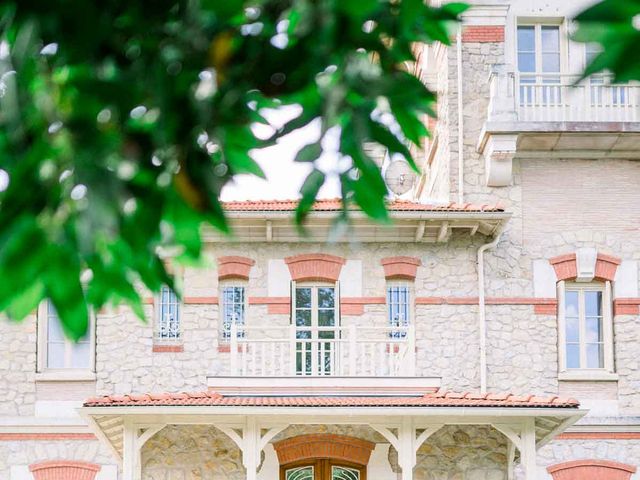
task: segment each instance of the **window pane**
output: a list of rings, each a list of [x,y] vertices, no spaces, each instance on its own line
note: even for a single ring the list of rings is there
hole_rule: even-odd
[[[579,313],[578,302],[578,291],[566,291],[565,296],[565,317],[578,317]]]
[[[86,342],[80,342],[71,346],[71,368],[90,368],[90,344]]]
[[[586,342],[603,342],[602,319],[598,317],[588,317],[585,319],[586,323]]]
[[[559,52],[560,48],[559,35],[559,26],[542,26],[541,30],[542,52]]]
[[[311,308],[311,288],[296,288],[296,308]]]
[[[559,53],[542,53],[542,72],[548,73],[549,72],[554,73],[560,71],[560,57]]]
[[[318,313],[318,326],[325,327],[330,327],[335,326],[335,313],[333,309],[329,310],[320,310]]]
[[[518,68],[520,72],[535,72],[535,53],[518,53]]]
[[[565,317],[566,331],[566,342],[579,342],[579,319],[576,317]]]
[[[584,291],[585,303],[585,315],[590,317],[602,315],[602,292],[598,291]]]
[[[49,342],[47,346],[47,368],[65,368],[65,342]]]
[[[580,359],[579,344],[567,344],[566,351],[566,361],[568,369],[576,368],[580,368]]]
[[[587,368],[604,368],[603,344],[587,344],[587,351],[586,349],[587,357]]]
[[[61,323],[54,306],[52,302],[48,301],[47,307],[47,311],[48,341],[64,341],[65,339]]]
[[[535,47],[535,32],[533,26],[521,26],[517,28],[518,44],[518,51],[534,51]]]
[[[296,325],[299,326],[311,326],[311,311],[309,310],[299,310],[297,311],[296,312]]]
[[[335,289],[332,287],[323,287],[318,289],[318,304],[319,308],[334,308]]]
[[[599,44],[597,43],[589,43],[585,44],[585,59],[587,64],[591,62],[600,52],[601,54],[601,48]]]

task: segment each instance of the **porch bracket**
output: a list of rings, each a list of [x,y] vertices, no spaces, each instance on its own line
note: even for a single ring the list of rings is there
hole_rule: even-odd
[[[288,424],[275,426],[268,429],[264,435],[257,420],[253,417],[247,417],[243,425],[236,428],[228,426],[218,425],[214,425],[233,440],[242,453],[243,466],[245,467],[247,480],[256,480],[257,476],[257,470],[259,465],[260,455],[266,444],[282,431],[287,428]]]
[[[515,447],[520,451],[520,462],[525,471],[525,480],[536,480],[536,448],[535,425],[534,419],[527,419],[521,425],[517,426],[510,424],[492,424],[493,427],[507,437],[510,442],[508,454],[508,476],[509,480],[513,480],[513,465],[515,458]]]
[[[445,424],[435,424],[427,426],[416,438],[416,426],[412,418],[406,416],[397,430],[397,435],[394,434],[388,426],[372,424],[369,425],[388,440],[398,453],[398,459],[402,472],[402,480],[412,480],[413,476],[413,469],[417,462],[417,452],[420,447],[429,437],[442,428]]]
[[[167,424],[154,424],[141,426],[127,420],[124,424],[123,453],[123,480],[141,480],[142,472],[141,451],[145,443],[157,433],[164,428]]]

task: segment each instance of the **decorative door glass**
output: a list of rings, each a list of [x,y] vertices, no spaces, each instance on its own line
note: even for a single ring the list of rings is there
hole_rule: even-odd
[[[302,467],[294,468],[286,470],[285,475],[285,480],[314,480],[314,466],[306,466]]]
[[[339,466],[332,466],[332,475],[331,480],[360,480],[360,472],[356,469]]]

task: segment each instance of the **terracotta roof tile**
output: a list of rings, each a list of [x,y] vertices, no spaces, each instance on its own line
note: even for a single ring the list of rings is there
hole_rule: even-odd
[[[387,203],[387,208],[391,211],[423,211],[446,212],[503,212],[504,210],[500,205],[476,204],[468,203],[460,204],[456,203],[438,204],[426,204],[404,200],[395,200]],[[293,211],[297,206],[298,200],[257,200],[235,201],[223,202],[222,205],[225,210],[230,212],[271,211]],[[336,211],[342,209],[342,203],[340,199],[319,199],[314,205],[313,210],[318,211]],[[356,206],[350,205],[349,210],[357,209]]]
[[[178,393],[115,395],[89,398],[84,404],[85,407],[106,406],[110,407],[123,406],[243,406],[266,407],[434,407],[529,407],[576,408],[580,405],[577,400],[569,398],[542,397],[530,395],[461,393],[440,391],[419,396],[402,395],[392,396],[240,396],[224,396],[214,392],[182,392]]]

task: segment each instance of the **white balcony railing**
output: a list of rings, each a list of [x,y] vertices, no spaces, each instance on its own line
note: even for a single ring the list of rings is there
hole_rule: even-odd
[[[636,83],[620,84],[611,84],[609,75],[596,75],[577,83],[578,75],[509,72],[497,65],[491,77],[491,101],[489,115],[489,120],[509,120],[535,122],[640,122],[640,85]]]
[[[292,376],[350,376],[354,377],[373,376],[415,376],[415,333],[413,327],[364,327],[351,325],[346,327],[254,326],[240,326],[232,325],[230,343],[230,375],[235,376],[269,377]]]

